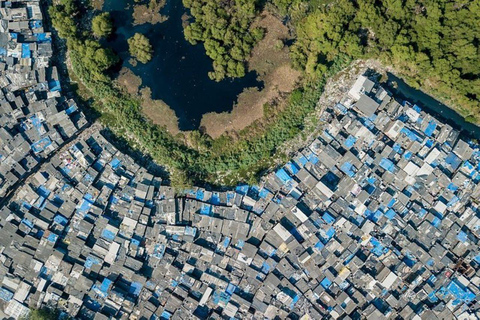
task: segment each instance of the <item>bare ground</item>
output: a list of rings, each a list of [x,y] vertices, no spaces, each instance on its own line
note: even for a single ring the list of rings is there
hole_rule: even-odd
[[[287,27],[277,18],[268,12],[262,14],[261,19],[255,22],[251,27],[261,27],[266,30],[264,39],[261,40],[253,50],[249,62],[249,70],[255,70],[259,75],[260,80],[264,81],[264,88],[260,91],[255,88],[247,88],[238,96],[238,100],[231,112],[217,113],[208,113],[204,115],[201,121],[201,125],[212,138],[216,138],[225,133],[237,132],[245,128],[263,117],[264,113],[264,105],[268,103],[278,108],[282,108],[284,101],[283,96],[294,89],[300,77],[301,73],[291,67],[288,48],[282,44],[289,39],[289,32]]]
[[[130,94],[137,94],[142,84],[142,81],[140,77],[135,75],[129,68],[123,67],[120,71],[119,75],[117,78],[118,83]]]
[[[140,94],[142,101],[142,111],[154,124],[165,127],[167,131],[173,135],[177,135],[180,131],[178,127],[178,119],[175,114],[175,113],[164,101],[160,100],[153,100],[151,97],[151,88],[144,88],[140,90]]]
[[[178,127],[178,119],[175,114],[175,113],[166,103],[161,100],[155,100],[151,98],[151,88],[141,88],[142,82],[141,78],[133,73],[130,69],[123,67],[121,70],[117,79],[117,83],[125,89],[129,94],[138,96],[141,100],[142,104],[142,113],[155,124],[164,127],[173,135],[177,135],[180,131]]]
[[[92,0],[91,3],[92,7],[96,10],[102,10],[104,2],[104,0]]]
[[[134,25],[138,25],[147,23],[154,24],[165,22],[169,17],[160,14],[160,10],[165,6],[167,0],[150,0],[148,4],[135,5],[133,15],[134,22],[133,23]]]

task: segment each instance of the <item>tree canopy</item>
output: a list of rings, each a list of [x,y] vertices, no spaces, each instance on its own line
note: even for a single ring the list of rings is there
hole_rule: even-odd
[[[291,51],[295,66],[304,70],[306,75],[312,79],[320,78],[338,54],[345,54],[353,58],[377,58],[394,67],[401,76],[405,78],[410,85],[420,87],[455,107],[465,116],[470,115],[480,121],[480,23],[480,2],[471,0],[460,3],[442,0],[388,0],[384,1],[364,0],[342,0],[312,3],[305,1],[303,6],[299,0],[274,0],[280,12],[289,16],[301,17],[295,24],[296,40]]]
[[[104,12],[92,18],[92,30],[95,36],[98,37],[108,37],[111,33],[113,29],[113,27],[110,15],[108,12]]]
[[[139,61],[143,63],[147,63],[152,59],[153,49],[148,39],[145,35],[138,33],[137,32],[134,36],[128,39],[129,51],[131,55]]]
[[[243,77],[245,74],[245,61],[249,56],[255,44],[263,38],[263,30],[259,28],[255,28],[251,29],[251,25],[257,13],[257,0],[235,0],[224,2],[213,0],[183,0],[185,7],[189,8],[194,21],[185,27],[184,31],[186,39],[193,44],[203,41],[206,53],[213,61],[213,71],[208,74],[210,78],[218,81],[228,77]]]

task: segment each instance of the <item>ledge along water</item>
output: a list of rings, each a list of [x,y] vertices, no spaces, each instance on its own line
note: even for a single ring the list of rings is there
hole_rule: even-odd
[[[471,138],[474,138],[480,141],[480,127],[472,123],[465,120],[459,113],[420,90],[414,89],[402,80],[391,73],[387,73],[388,89],[396,96],[418,105],[423,108],[424,111],[442,120]]]
[[[209,79],[208,72],[213,70],[212,61],[206,54],[202,44],[192,45],[185,40],[183,32],[182,17],[186,12],[180,0],[167,0],[165,7],[161,10],[161,14],[168,17],[167,21],[153,25],[148,23],[133,26],[133,12],[134,0],[105,0],[103,9],[111,14],[115,28],[115,33],[107,42],[123,61],[123,66],[130,68],[134,73],[142,79],[142,85],[152,89],[152,99],[161,99],[173,109],[179,119],[179,126],[181,130],[190,130],[199,128],[202,115],[209,112],[218,112],[231,111],[238,95],[246,88],[251,87],[261,88],[263,84],[257,80],[257,73],[251,72],[241,79],[228,79],[218,82]],[[153,60],[146,64],[139,63],[135,66],[130,65],[127,39],[138,32],[148,37],[154,49]]]

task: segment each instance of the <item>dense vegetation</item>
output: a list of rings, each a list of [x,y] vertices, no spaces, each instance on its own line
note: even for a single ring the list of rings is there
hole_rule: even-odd
[[[135,35],[127,40],[129,47],[129,51],[131,55],[139,61],[143,63],[147,63],[152,59],[153,49],[150,43],[148,38],[142,34],[136,33]]]
[[[204,42],[204,46],[207,54],[213,61],[213,71],[208,74],[210,78],[219,81],[227,77],[243,77],[245,74],[245,62],[249,56],[253,47],[263,36],[263,30],[259,28],[255,28],[251,29],[250,27],[257,13],[257,0],[233,0],[229,1],[201,0],[183,0],[184,5],[188,8],[195,21],[186,26],[184,31],[186,39],[193,44],[200,42]]]
[[[41,309],[31,309],[29,315],[23,320],[55,320],[59,318],[59,311],[57,310],[53,310],[45,308]]]
[[[364,0],[353,1],[349,0],[323,1],[273,0],[279,11],[293,20],[297,37],[292,49],[292,57],[296,66],[303,69],[308,78],[315,80],[322,76],[338,54],[345,54],[353,58],[373,57],[381,59],[385,64],[392,65],[399,74],[412,86],[423,89],[455,107],[465,116],[480,122],[480,22],[480,1],[412,0],[390,0],[386,1]]]
[[[107,11],[96,16],[92,19],[92,31],[96,37],[108,37],[111,33],[113,29],[112,21],[111,20],[110,15]]]
[[[284,17],[296,37],[290,49],[294,65],[303,71],[304,83],[292,93],[285,108],[271,113],[261,129],[240,131],[237,137],[223,136],[214,140],[197,132],[190,134],[190,148],[169,134],[165,129],[154,125],[143,118],[139,101],[116,87],[108,75],[108,70],[118,59],[111,51],[103,48],[88,30],[79,30],[83,18],[74,0],[58,0],[58,5],[50,8],[50,17],[60,36],[66,39],[74,72],[90,90],[100,104],[95,104],[115,131],[131,138],[156,160],[170,168],[174,185],[181,187],[196,181],[213,182],[222,174],[237,180],[253,181],[260,172],[272,164],[272,159],[280,153],[277,148],[284,142],[295,137],[303,130],[306,117],[312,114],[326,78],[335,73],[352,59],[374,57],[390,64],[413,85],[421,87],[460,108],[464,115],[478,116],[480,109],[478,99],[480,87],[479,34],[480,4],[474,0],[461,4],[440,0],[388,0],[381,2],[370,0],[274,0],[258,2],[251,0],[218,1],[214,0],[184,0],[185,6],[189,7],[194,20],[185,29],[185,37],[192,42],[203,42],[208,55],[214,60],[214,71],[210,76],[218,80],[224,77],[242,76],[245,71],[245,62],[253,46],[263,35],[261,30],[251,28],[256,16],[263,6]]]

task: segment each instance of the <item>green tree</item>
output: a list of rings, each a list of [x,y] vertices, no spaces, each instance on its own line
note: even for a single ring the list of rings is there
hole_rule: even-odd
[[[49,12],[52,22],[53,27],[56,29],[60,37],[65,38],[71,38],[76,36],[77,30],[77,20],[73,17],[77,14],[78,8],[73,0],[59,0],[56,5],[49,6]]]
[[[137,32],[134,36],[128,39],[129,51],[131,55],[139,61],[143,63],[147,63],[152,59],[153,49],[147,37]]]
[[[31,309],[29,315],[24,319],[27,320],[54,320],[58,319],[59,314],[58,310],[53,310],[45,308],[41,308],[43,309]]]
[[[108,37],[111,33],[113,29],[112,21],[109,13],[108,12],[104,12],[92,18],[92,30],[93,34],[97,37]]]
[[[183,0],[184,6],[190,9],[190,12],[195,19],[195,21],[187,25],[184,29],[184,33],[186,40],[193,44],[203,42],[207,54],[213,61],[213,71],[209,72],[209,77],[214,80],[219,81],[227,77],[243,77],[245,74],[245,63],[251,52],[255,44],[263,38],[264,34],[264,30],[260,28],[252,28],[251,25],[257,15],[258,0],[234,0],[226,2],[211,0]]]
[[[86,76],[91,79],[101,81],[108,81],[108,77],[104,72],[118,62],[119,58],[115,55],[111,49],[103,48],[99,42],[94,40],[87,40],[83,42],[78,40],[72,40],[69,44],[69,48],[76,56],[81,64]]]

